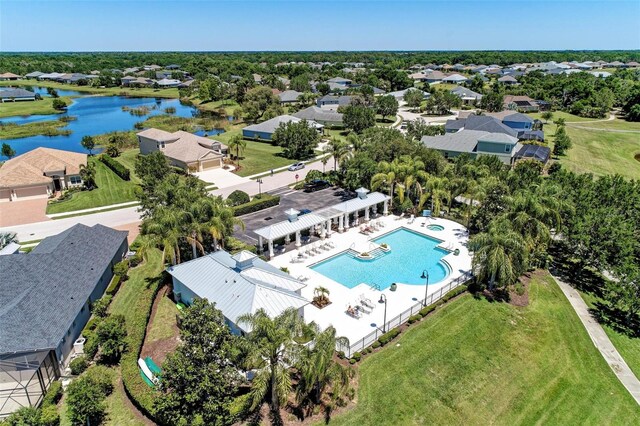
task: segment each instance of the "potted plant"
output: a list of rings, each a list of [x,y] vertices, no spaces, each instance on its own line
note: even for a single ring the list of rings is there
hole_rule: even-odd
[[[312,301],[313,305],[321,309],[326,306],[327,306],[331,303],[328,297],[330,292],[326,287],[319,286],[314,289],[314,297]]]
[[[390,251],[390,246],[386,243],[381,243],[380,246],[381,249],[386,252]]]
[[[395,292],[397,289],[397,285],[396,283],[392,283],[390,287],[390,290]]]

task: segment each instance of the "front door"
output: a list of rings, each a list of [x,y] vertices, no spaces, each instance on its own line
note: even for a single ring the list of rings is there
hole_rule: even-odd
[[[61,189],[60,178],[58,177],[54,177],[53,181],[54,185],[56,191],[60,191]]]

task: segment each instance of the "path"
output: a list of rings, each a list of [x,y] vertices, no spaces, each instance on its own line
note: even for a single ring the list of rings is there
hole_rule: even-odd
[[[615,120],[615,115],[611,113],[610,113],[608,118],[604,119],[594,120],[581,121],[577,121],[565,122],[567,126],[568,125],[581,124],[591,123],[595,123],[606,122]]]
[[[590,313],[586,304],[578,292],[572,287],[554,276],[554,278],[560,288],[567,298],[585,327],[591,339],[604,358],[620,381],[640,406],[640,380],[638,380],[610,340],[604,331],[602,327]]]

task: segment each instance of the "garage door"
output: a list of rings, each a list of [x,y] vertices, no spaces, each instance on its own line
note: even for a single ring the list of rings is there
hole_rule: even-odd
[[[9,189],[0,189],[0,202],[10,201],[10,193],[11,193]]]
[[[208,160],[202,161],[202,170],[206,170],[215,168],[219,168],[221,165],[221,160],[219,159],[215,159],[211,160]]]
[[[40,198],[48,196],[47,191],[47,185],[33,187],[17,189],[15,190],[17,200],[32,198]]]

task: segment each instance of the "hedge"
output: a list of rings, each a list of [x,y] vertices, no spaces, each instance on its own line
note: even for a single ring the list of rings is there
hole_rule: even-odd
[[[280,201],[280,196],[275,196],[268,194],[263,194],[260,198],[254,196],[254,199],[247,203],[232,207],[235,216],[241,216],[271,207],[278,205]]]
[[[400,330],[399,328],[395,328],[384,334],[378,339],[379,344],[382,346],[386,345],[388,343],[400,334]]]
[[[114,275],[109,285],[106,290],[106,294],[112,296],[114,296],[117,292],[120,287],[121,281],[121,280],[120,276],[116,275]]]
[[[410,324],[412,324],[418,321],[422,318],[422,315],[420,314],[416,314],[409,317],[408,322]]]
[[[57,380],[52,382],[43,399],[42,404],[43,406],[50,405],[56,405],[61,398],[63,394],[62,385],[61,381]]]
[[[99,158],[100,160],[117,175],[121,178],[126,181],[130,181],[130,170],[120,163],[109,156],[102,153]]]

